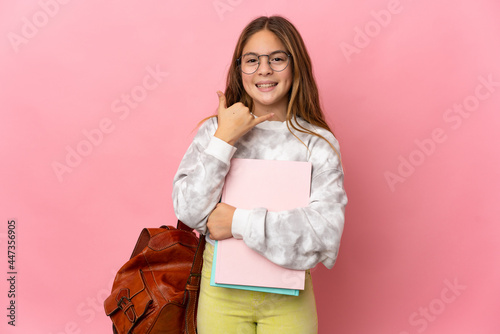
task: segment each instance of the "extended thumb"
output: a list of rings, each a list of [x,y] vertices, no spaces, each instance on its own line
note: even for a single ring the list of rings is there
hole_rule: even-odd
[[[217,91],[217,94],[219,98],[219,105],[225,108],[226,108],[226,104],[225,97],[224,93],[220,91]]]

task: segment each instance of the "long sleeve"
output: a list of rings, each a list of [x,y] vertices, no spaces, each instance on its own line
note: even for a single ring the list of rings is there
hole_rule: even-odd
[[[173,191],[172,195],[175,214],[185,224],[203,234],[207,234],[206,222],[209,215],[219,200],[224,182],[225,177],[229,169],[230,164],[230,160],[236,149],[232,146],[221,140],[213,136],[217,126],[216,119],[212,118],[202,124],[182,160],[173,181]]]

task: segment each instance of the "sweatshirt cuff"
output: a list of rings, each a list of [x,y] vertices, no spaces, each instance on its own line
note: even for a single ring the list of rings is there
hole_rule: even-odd
[[[234,238],[239,239],[243,239],[244,232],[246,228],[247,223],[248,223],[251,210],[241,209],[237,208],[233,214],[232,225],[231,230],[232,228],[232,234]]]
[[[205,151],[206,153],[215,157],[225,163],[229,165],[230,161],[236,150],[235,147],[220,139],[214,136],[213,135]]]

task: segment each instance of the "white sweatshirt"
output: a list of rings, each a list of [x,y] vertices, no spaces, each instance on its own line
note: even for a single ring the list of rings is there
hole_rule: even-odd
[[[297,161],[311,161],[312,167],[310,202],[307,207],[284,211],[270,212],[263,208],[248,210],[236,209],[232,222],[232,233],[235,238],[242,239],[248,246],[273,262],[286,268],[304,270],[314,268],[320,261],[328,268],[332,268],[336,260],[344,224],[344,215],[347,197],[343,187],[343,170],[338,156],[323,138],[294,131],[304,144],[300,142],[288,129],[285,122],[267,121],[259,124],[238,140],[234,147],[227,143],[213,136],[217,128],[217,120],[214,116],[203,123],[183,158],[174,179],[173,188],[173,202],[176,215],[182,222],[201,233],[207,235],[207,242],[213,243],[206,226],[208,217],[220,199],[225,177],[229,170],[232,157],[238,158]],[[340,152],[338,142],[332,133],[310,124],[299,118],[299,123],[309,129],[324,136]]]

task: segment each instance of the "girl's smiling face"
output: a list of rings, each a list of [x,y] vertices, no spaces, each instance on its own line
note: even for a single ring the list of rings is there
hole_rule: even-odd
[[[288,104],[288,93],[291,87],[293,81],[292,72],[292,59],[289,59],[289,65],[282,71],[278,72],[273,70],[269,65],[267,56],[262,56],[260,59],[260,64],[256,72],[252,74],[241,73],[243,86],[247,94],[252,98],[254,105],[253,113],[257,116],[261,116],[273,112],[276,114],[271,120],[285,121],[286,117],[286,113]],[[253,53],[259,55],[268,55],[275,51],[287,51],[285,47],[275,34],[268,30],[261,30],[250,37],[243,49],[242,54]]]

